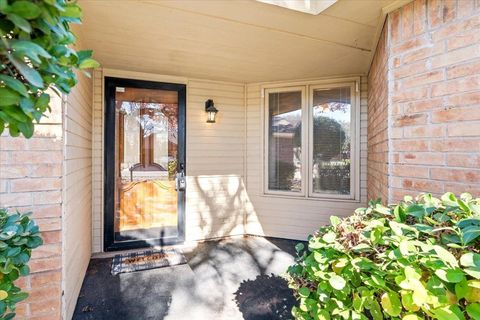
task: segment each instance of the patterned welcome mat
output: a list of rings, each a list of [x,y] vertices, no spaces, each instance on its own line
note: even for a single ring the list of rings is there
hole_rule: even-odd
[[[175,249],[167,249],[163,250],[147,250],[138,252],[134,252],[116,255],[113,259],[112,263],[111,274],[116,275],[120,273],[125,273],[171,266],[187,263],[185,256],[179,251]]]

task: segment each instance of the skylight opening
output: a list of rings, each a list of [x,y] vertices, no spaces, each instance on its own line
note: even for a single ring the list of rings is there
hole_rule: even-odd
[[[319,14],[331,6],[339,0],[256,0],[256,1],[272,5],[280,6],[281,7],[292,10],[310,14],[315,15]]]

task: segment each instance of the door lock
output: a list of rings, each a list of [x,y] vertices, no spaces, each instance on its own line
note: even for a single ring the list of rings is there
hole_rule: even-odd
[[[176,191],[185,191],[186,187],[186,179],[184,171],[184,165],[182,164],[180,164],[180,173],[179,171],[176,175]]]

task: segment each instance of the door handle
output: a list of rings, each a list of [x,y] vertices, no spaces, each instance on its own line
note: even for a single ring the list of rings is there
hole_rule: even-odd
[[[181,163],[179,166],[180,171],[176,174],[176,191],[185,191],[186,187],[186,180],[184,170],[184,165]]]

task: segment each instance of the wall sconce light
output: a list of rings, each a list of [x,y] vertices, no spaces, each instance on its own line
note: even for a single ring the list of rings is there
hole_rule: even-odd
[[[219,110],[215,108],[214,103],[215,102],[211,99],[210,99],[205,102],[205,110],[207,114],[207,123],[215,123],[216,121],[216,114],[217,114]]]

